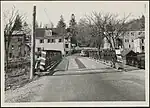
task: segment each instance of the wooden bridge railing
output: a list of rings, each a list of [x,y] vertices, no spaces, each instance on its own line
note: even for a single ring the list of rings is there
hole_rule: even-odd
[[[62,58],[62,54],[61,51],[51,50],[45,50],[41,52],[41,55],[37,61],[36,64],[35,69],[36,67],[36,71],[40,71],[40,72],[44,71],[48,71],[48,70],[53,68],[54,66],[60,62]]]

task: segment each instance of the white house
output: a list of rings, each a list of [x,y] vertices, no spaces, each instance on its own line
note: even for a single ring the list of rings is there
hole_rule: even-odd
[[[70,50],[71,48],[70,37],[66,35],[68,34],[61,35],[59,34],[59,30],[56,28],[49,29],[43,28],[37,28],[36,31],[36,43],[35,48],[36,48],[35,50],[36,52],[42,50],[57,50],[61,51],[63,55],[67,54]]]
[[[145,36],[143,35],[140,36],[134,39],[134,51],[140,53],[146,52],[145,51]]]

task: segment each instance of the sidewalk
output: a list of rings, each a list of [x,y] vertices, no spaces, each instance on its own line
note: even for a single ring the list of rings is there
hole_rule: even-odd
[[[54,71],[58,71],[59,70],[64,71],[68,70],[69,61],[67,57],[64,57],[63,59],[54,70]]]
[[[139,68],[127,65],[125,65],[123,66],[125,71],[129,71],[138,70],[145,70],[143,69],[139,69]],[[107,63],[105,60],[105,62],[101,60],[99,60],[89,57],[89,59],[91,59],[95,61],[103,64],[111,67],[111,63],[108,61]]]

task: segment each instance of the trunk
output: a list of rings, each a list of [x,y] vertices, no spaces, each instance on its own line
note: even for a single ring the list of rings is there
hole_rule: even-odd
[[[114,38],[112,36],[112,42],[110,39],[109,41],[112,52],[113,51],[115,50],[115,44],[116,46]],[[115,67],[116,61],[116,54],[112,56],[112,61],[111,59],[112,64],[112,67],[115,68],[116,66]]]
[[[5,71],[8,72],[8,67],[9,59],[8,61],[9,55],[9,50],[10,40],[11,38],[6,39],[6,36],[4,36],[5,38],[5,61],[6,65],[5,63],[6,67],[5,65]]]
[[[101,59],[100,52],[100,46],[99,44],[98,51],[98,58]]]
[[[5,72],[8,72],[8,51],[5,51]]]

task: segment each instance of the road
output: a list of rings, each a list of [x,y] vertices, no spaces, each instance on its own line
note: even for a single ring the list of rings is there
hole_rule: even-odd
[[[145,99],[144,74],[144,70],[140,70],[123,72],[119,71],[101,63],[86,57],[70,56],[66,58],[69,62],[65,64],[64,69],[65,71],[56,71],[53,76],[49,76],[48,80],[43,92],[41,93],[42,99],[38,101],[42,101],[45,102],[52,101],[130,101],[128,100],[137,101],[144,101]]]
[[[40,80],[32,82],[32,83],[22,88],[20,88],[21,93],[20,94],[19,89],[15,91],[10,91],[7,96],[6,94],[7,100],[6,98],[7,102],[20,102],[25,102],[29,101],[36,102],[52,102],[79,101],[144,101],[145,99],[145,77],[145,71],[141,69],[129,69],[126,72],[114,69],[98,61],[85,57],[80,57],[76,55],[72,56],[69,56],[63,59],[63,61],[56,67],[55,72],[52,76],[43,76]],[[24,94],[21,92],[25,91]],[[23,96],[25,97],[20,97]]]

